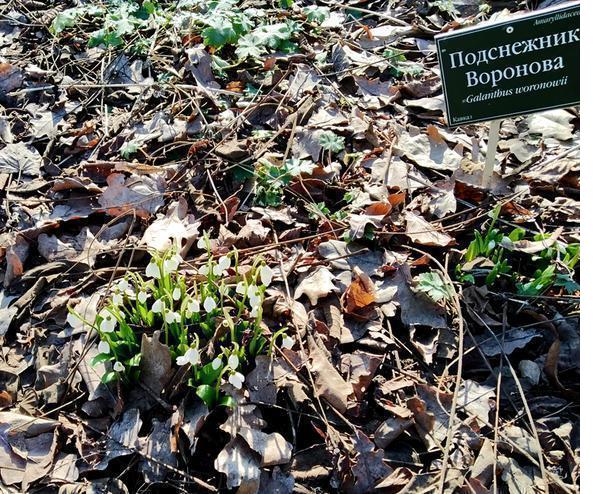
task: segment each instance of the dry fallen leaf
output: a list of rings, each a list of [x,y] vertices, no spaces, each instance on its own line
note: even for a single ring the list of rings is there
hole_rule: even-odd
[[[313,373],[315,381],[315,391],[318,396],[322,396],[328,403],[342,413],[346,411],[349,399],[353,394],[353,390],[352,385],[344,380],[339,373],[331,363],[324,352],[316,343],[313,337],[309,335],[308,340],[308,345],[310,360],[310,371]]]
[[[319,299],[326,296],[330,293],[339,291],[337,287],[332,283],[335,277],[325,266],[318,266],[315,270],[304,276],[298,285],[294,293],[294,298],[299,299],[302,295],[306,295],[313,306],[317,304]]]
[[[155,213],[163,204],[163,194],[165,187],[165,183],[163,177],[157,177],[139,176],[133,175],[126,179],[124,175],[119,173],[113,173],[107,177],[108,186],[99,197],[98,201],[104,210],[112,216],[129,215],[134,213],[142,218],[146,218]]]
[[[406,226],[406,235],[414,242],[422,245],[443,247],[448,245],[453,242],[453,238],[441,231],[428,222],[421,216],[409,211],[405,212]]]

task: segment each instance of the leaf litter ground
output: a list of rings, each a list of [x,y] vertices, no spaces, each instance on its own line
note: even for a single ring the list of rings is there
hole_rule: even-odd
[[[449,131],[443,124],[441,87],[432,37],[439,32],[519,11],[517,1],[490,8],[485,2],[373,2],[342,3],[186,1],[88,3],[8,1],[0,9],[0,179],[2,197],[0,243],[3,289],[0,293],[0,481],[5,492],[257,492],[266,493],[577,492],[579,476],[579,112],[574,108],[503,121],[492,190],[479,187],[487,137],[486,126],[472,125]],[[262,304],[262,332],[274,349],[245,363],[242,389],[224,383],[236,406],[209,407],[184,385],[186,377],[158,335],[143,335],[138,386],[102,382],[104,370],[91,362],[99,354],[97,333],[68,317],[68,307],[90,320],[105,302],[104,290],[131,272],[143,272],[153,252],[177,248],[191,278],[207,259],[197,240],[207,233],[210,253],[218,257],[237,250],[242,267],[260,256],[274,272]],[[275,334],[285,328],[285,344]]]

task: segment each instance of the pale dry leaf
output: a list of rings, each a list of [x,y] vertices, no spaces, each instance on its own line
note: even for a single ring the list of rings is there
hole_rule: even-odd
[[[391,188],[397,188],[403,191],[406,190],[413,191],[429,186],[431,181],[412,165],[408,164],[399,157],[393,156],[391,159],[386,157],[382,158],[378,158],[362,163],[366,167],[371,167],[371,174],[373,179]]]
[[[232,489],[238,487],[238,493],[251,494],[256,494],[259,488],[261,471],[259,455],[251,450],[243,439],[235,436],[225,447],[219,454],[215,460],[214,465],[216,470],[226,475],[227,483],[227,488]]]
[[[161,177],[155,178],[133,175],[126,179],[124,175],[119,173],[113,173],[107,177],[108,186],[103,192],[98,200],[103,209],[109,214],[113,216],[118,216],[134,212],[142,218],[146,218],[155,213],[163,204],[163,195],[165,188],[165,180]]]
[[[238,432],[238,436],[243,438],[251,449],[259,454],[261,458],[261,467],[268,467],[288,463],[291,459],[293,447],[287,442],[283,436],[276,432],[270,433],[265,433],[252,428],[242,427]]]
[[[399,153],[419,166],[439,170],[457,170],[460,166],[462,156],[450,149],[444,141],[441,142],[433,140],[428,134],[419,134],[414,136],[406,132],[400,135],[396,147]]]
[[[441,231],[428,222],[421,216],[409,211],[405,212],[406,226],[406,230],[405,234],[414,242],[422,245],[443,247],[448,245],[453,242],[453,238]]]
[[[332,406],[341,413],[345,412],[348,406],[348,402],[353,393],[352,385],[344,380],[329,360],[324,351],[316,343],[313,337],[309,335],[308,340],[308,345],[310,360],[310,370],[314,377],[315,383],[315,391],[317,395],[322,397]]]
[[[191,214],[187,214],[188,206],[187,202],[183,196],[179,200],[170,205],[166,214],[158,217],[146,230],[141,240],[141,244],[159,252],[165,252],[173,247],[174,245],[178,247],[178,252],[183,258],[197,239],[200,225]]]
[[[315,270],[303,276],[294,293],[294,298],[299,299],[302,295],[306,295],[313,306],[317,304],[319,299],[324,297],[333,292],[339,292],[339,290],[333,283],[335,276],[324,266],[318,266]]]
[[[146,334],[142,334],[141,350],[140,373],[140,381],[147,386],[158,395],[159,395],[165,386],[169,381],[173,373],[171,362],[171,354],[168,346],[160,342],[161,331],[155,331],[150,339]]]
[[[42,157],[35,147],[21,142],[8,144],[0,150],[0,172],[11,174],[33,176],[40,176],[40,168],[42,164]]]

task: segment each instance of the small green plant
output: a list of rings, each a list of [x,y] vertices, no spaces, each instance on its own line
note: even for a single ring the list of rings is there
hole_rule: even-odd
[[[255,166],[256,188],[255,204],[262,206],[278,206],[282,203],[284,187],[290,183],[294,178],[299,176],[304,173],[310,175],[316,166],[316,165],[307,160],[302,160],[295,158],[291,158],[281,165],[274,164],[267,160],[259,160]]]
[[[383,55],[387,62],[391,73],[396,77],[401,78],[406,76],[417,77],[421,75],[424,71],[422,65],[412,62],[408,62],[403,52],[403,51],[393,48],[386,48],[383,53]]]
[[[249,270],[239,270],[237,252],[216,259],[209,253],[207,262],[198,269],[193,283],[189,283],[179,268],[182,258],[173,252],[162,255],[155,252],[144,273],[129,272],[108,294],[106,303],[100,310],[94,321],[86,321],[72,309],[67,320],[72,326],[81,321],[93,328],[99,335],[98,353],[92,364],[106,363],[110,369],[101,377],[104,383],[119,380],[128,386],[140,380],[141,345],[142,335],[160,331],[162,342],[168,346],[174,365],[187,368],[188,384],[209,407],[234,404],[231,397],[225,396],[220,388],[225,380],[240,390],[244,381],[244,371],[252,363],[255,356],[266,350],[267,339],[263,335],[261,325],[264,294],[272,279],[273,272],[258,258]],[[294,343],[282,330],[271,341],[271,349],[277,336],[282,335],[282,346],[289,347]],[[210,253],[208,238],[200,240]]]
[[[345,143],[343,137],[337,135],[331,131],[325,131],[319,136],[318,141],[323,149],[331,153],[338,153],[342,151],[345,147]]]
[[[315,220],[319,220],[324,217],[329,219],[333,221],[340,221],[344,219],[348,216],[348,211],[340,210],[333,213],[331,211],[326,205],[325,202],[318,202],[320,203],[308,204],[307,208],[309,211],[309,217]]]
[[[483,237],[479,231],[474,231],[474,239],[469,245],[464,256],[464,260],[468,263],[473,261],[478,258],[483,258],[491,260],[493,265],[486,275],[485,283],[489,285],[493,284],[499,276],[510,272],[510,267],[507,260],[504,257],[504,250],[501,246],[504,236],[499,229],[495,227],[500,211],[500,205],[491,212],[491,223]],[[474,283],[475,279],[474,275],[464,271],[464,265],[459,264],[456,271],[458,276],[461,281],[468,281]],[[520,240],[524,231],[521,229],[516,229],[507,236],[513,241]]]
[[[445,282],[438,272],[432,270],[431,272],[423,273],[414,278],[415,286],[416,291],[424,294],[436,303],[442,301],[449,300],[451,297],[451,286]]]
[[[514,250],[513,243],[526,239],[527,233],[523,228],[515,228],[507,236],[495,227],[500,211],[500,205],[491,213],[492,221],[485,234],[474,231],[474,239],[469,245],[464,255],[464,260],[469,263],[479,259],[491,261],[491,268],[477,270],[485,274],[485,283],[490,286],[502,275],[507,275],[511,273],[510,277],[515,283],[517,294],[536,297],[552,287],[562,287],[569,293],[573,293],[579,290],[579,286],[572,277],[580,259],[580,247],[578,243],[568,244],[557,241],[537,254],[532,255],[526,262],[521,265],[526,268],[524,273],[520,273],[511,266],[507,257],[507,250]],[[456,273],[459,280],[474,283],[477,271],[467,271],[464,264],[457,264]],[[550,238],[550,234],[534,234],[532,241],[537,242]],[[517,254],[513,253],[513,262]]]
[[[313,5],[311,5],[303,8],[302,13],[305,15],[308,22],[319,24],[319,25],[326,21],[330,16],[330,10],[328,7]]]

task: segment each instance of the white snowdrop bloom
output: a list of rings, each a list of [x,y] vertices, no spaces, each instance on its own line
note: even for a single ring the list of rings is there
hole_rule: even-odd
[[[79,325],[81,321],[77,315],[71,312],[69,312],[67,316],[66,320],[69,325],[74,328]]]
[[[121,362],[117,361],[113,364],[113,370],[116,372],[123,372],[125,369],[125,367]]]
[[[164,303],[161,299],[157,299],[153,304],[151,308],[151,311],[155,313],[160,313],[163,311],[164,307]]]
[[[292,349],[293,346],[295,342],[294,343],[294,339],[287,335],[286,334],[283,338],[281,346],[286,349]]]
[[[245,381],[245,377],[239,372],[234,372],[236,373],[231,374],[228,379],[229,383],[237,389],[241,389],[242,387],[243,382]]]
[[[239,357],[235,354],[233,354],[229,356],[228,360],[228,364],[231,369],[236,370],[239,365]]]
[[[236,293],[242,295],[244,295],[246,292],[246,286],[243,282],[239,282],[236,286]]]
[[[252,284],[248,286],[247,292],[247,296],[250,298],[256,298],[258,295],[259,290],[257,286],[253,284]]]
[[[202,266],[197,270],[199,274],[204,276],[208,276],[209,272],[209,266],[205,264],[205,265]]]
[[[181,316],[179,313],[175,312],[169,310],[169,311],[166,312],[165,317],[165,321],[169,324],[171,324],[175,322],[181,322]]]
[[[264,286],[267,287],[271,284],[273,276],[273,272],[271,268],[270,269],[267,265],[263,265],[260,269],[259,272],[261,281]]]
[[[180,300],[181,296],[181,289],[178,287],[176,287],[173,291],[173,300],[177,301]]]
[[[100,324],[100,330],[105,333],[109,333],[114,332],[116,325],[117,322],[114,316],[110,315],[110,316],[105,317]]]
[[[197,243],[198,250],[205,251],[207,250],[206,242],[204,238],[200,238]]]
[[[147,300],[149,295],[145,292],[139,292],[137,296],[137,300],[141,303],[145,303]]]
[[[190,299],[188,304],[187,307],[187,311],[191,313],[198,313],[200,310],[200,305],[197,299]]]
[[[213,370],[217,370],[221,367],[223,363],[221,358],[218,357],[214,359],[211,364]]]
[[[107,341],[101,341],[100,342],[98,345],[98,352],[101,354],[106,354],[110,353],[110,347]]]
[[[217,308],[217,305],[213,297],[208,297],[203,301],[203,306],[206,312],[209,313],[213,311],[213,310]]]
[[[224,256],[219,259],[218,264],[214,267],[213,271],[216,276],[221,276],[228,270],[231,265],[231,260],[228,256]]]
[[[250,317],[255,318],[258,316],[258,312],[259,306],[254,306],[251,311],[250,313]]]
[[[176,255],[168,259],[166,259],[163,264],[164,269],[165,273],[169,274],[175,272],[182,261],[183,260],[180,255]]]
[[[150,262],[147,266],[145,272],[146,276],[151,278],[155,278],[157,279],[161,277],[159,266],[154,262]]]
[[[117,287],[120,292],[126,292],[129,290],[131,290],[131,286],[125,278],[123,278],[117,283]]]
[[[194,348],[189,348],[183,356],[179,356],[176,360],[177,365],[182,366],[186,364],[197,365],[199,362],[200,356],[198,350]]]
[[[119,306],[123,305],[123,296],[120,294],[113,294],[112,297],[112,302],[115,306]]]

